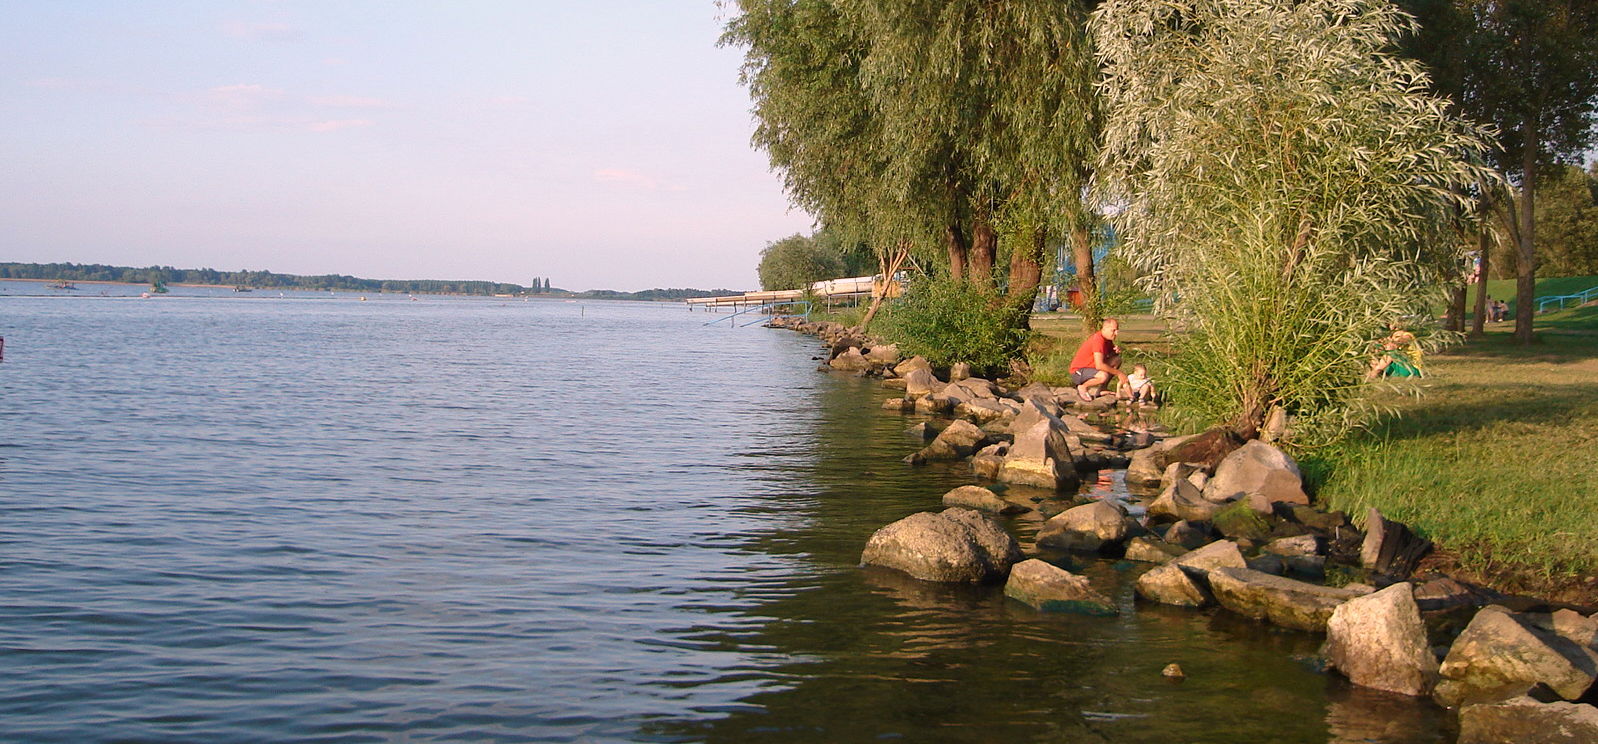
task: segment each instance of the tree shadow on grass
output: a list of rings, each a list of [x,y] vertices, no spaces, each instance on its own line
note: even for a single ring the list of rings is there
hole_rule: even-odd
[[[1511,379],[1482,386],[1491,394],[1473,396],[1465,401],[1444,391],[1433,391],[1418,404],[1406,407],[1401,411],[1380,416],[1369,424],[1365,436],[1381,439],[1413,439],[1437,434],[1465,432],[1500,423],[1509,423],[1539,426],[1567,425],[1587,414],[1581,412],[1598,404],[1598,382],[1567,383],[1556,388],[1543,387],[1531,388]]]

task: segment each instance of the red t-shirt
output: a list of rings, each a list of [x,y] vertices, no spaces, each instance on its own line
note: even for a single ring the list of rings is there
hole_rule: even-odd
[[[1095,368],[1094,354],[1099,353],[1103,355],[1103,359],[1107,360],[1117,352],[1115,345],[1103,336],[1101,332],[1095,332],[1084,341],[1072,360],[1069,370],[1073,372],[1083,368]]]

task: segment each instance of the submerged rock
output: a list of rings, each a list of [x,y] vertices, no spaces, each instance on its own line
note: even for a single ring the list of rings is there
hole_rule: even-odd
[[[1317,632],[1324,631],[1332,612],[1343,602],[1360,595],[1354,591],[1317,585],[1262,573],[1245,568],[1225,567],[1209,572],[1210,587],[1216,599],[1222,606],[1235,613],[1286,627]]]
[[[1086,577],[1074,574],[1039,559],[1030,559],[1014,565],[1004,590],[1005,595],[1044,611],[1073,612],[1096,615],[1113,615],[1117,613],[1114,603],[1107,597],[1093,588]]]
[[[1009,534],[978,512],[968,509],[952,508],[940,513],[924,512],[911,515],[877,530],[869,539],[861,558],[862,563],[896,569],[922,580],[938,582],[978,583],[1001,579],[1021,557],[1019,546]]]
[[[1157,603],[1191,607],[1202,607],[1213,603],[1214,599],[1208,587],[1208,578],[1214,570],[1227,567],[1242,568],[1246,564],[1237,545],[1229,541],[1218,541],[1173,559],[1165,565],[1153,569],[1140,576],[1133,587],[1139,596]]]
[[[1030,511],[1026,507],[1004,500],[992,491],[980,486],[968,485],[953,489],[943,496],[942,503],[947,507],[963,507],[996,514],[1012,514]]]
[[[1494,703],[1469,705],[1460,710],[1458,744],[1591,744],[1598,741],[1598,709],[1591,705],[1558,701],[1545,704],[1526,695]]]
[[[1430,648],[1425,627],[1414,599],[1411,583],[1398,583],[1372,594],[1347,600],[1333,611],[1327,623],[1327,639],[1322,651],[1330,666],[1343,674],[1354,684],[1400,694],[1421,697],[1429,695],[1438,679],[1439,665]]]
[[[1100,500],[1069,509],[1047,520],[1037,534],[1036,541],[1039,546],[1067,550],[1090,552],[1099,551],[1112,546],[1117,546],[1135,532],[1141,532],[1142,528],[1117,505],[1107,501]]]

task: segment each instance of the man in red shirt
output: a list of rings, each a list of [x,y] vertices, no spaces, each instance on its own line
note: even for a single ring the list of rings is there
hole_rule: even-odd
[[[1121,385],[1126,385],[1126,374],[1120,370],[1120,351],[1114,343],[1119,328],[1118,319],[1107,318],[1102,322],[1101,329],[1085,339],[1070,364],[1071,380],[1081,401],[1089,402],[1109,380],[1112,375],[1120,380]]]

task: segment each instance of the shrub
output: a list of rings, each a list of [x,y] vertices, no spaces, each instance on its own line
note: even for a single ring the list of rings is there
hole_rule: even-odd
[[[1017,326],[1014,307],[1006,306],[995,292],[970,283],[944,278],[924,278],[912,282],[881,325],[882,332],[898,345],[905,355],[921,355],[938,367],[964,361],[979,370],[990,371],[1004,369],[1010,360],[1019,356],[1029,332]]]

